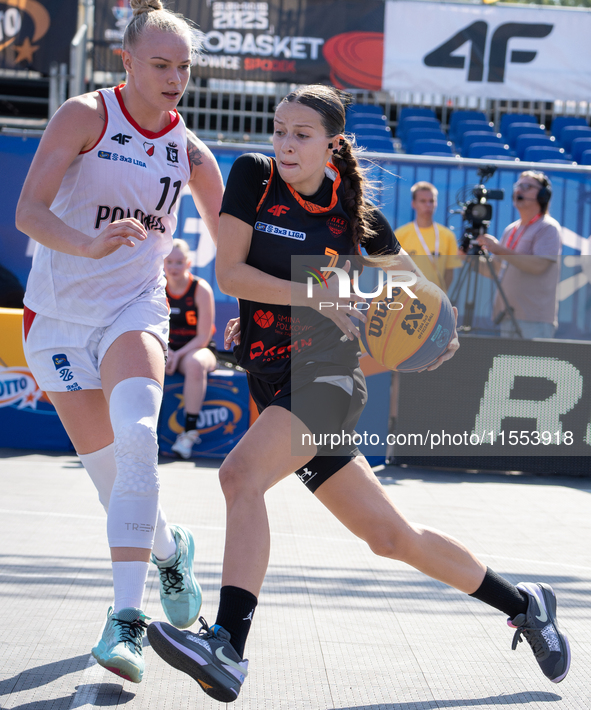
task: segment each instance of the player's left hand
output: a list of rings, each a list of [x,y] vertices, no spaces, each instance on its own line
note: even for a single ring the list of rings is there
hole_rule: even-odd
[[[228,350],[234,345],[239,345],[241,339],[240,322],[240,318],[238,317],[229,320],[226,326],[224,334],[224,348]]]
[[[457,326],[458,310],[454,305],[453,309],[455,317],[455,321],[454,332],[446,350],[433,364],[426,369],[428,372],[436,369],[445,362],[453,357],[460,346],[457,330]]]

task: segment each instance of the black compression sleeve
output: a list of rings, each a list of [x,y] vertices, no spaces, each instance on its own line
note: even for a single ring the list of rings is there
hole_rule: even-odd
[[[250,153],[239,156],[233,164],[227,181],[220,212],[229,214],[241,220],[250,225],[254,225],[256,218],[256,208],[263,194],[270,171],[270,158],[261,154]]]

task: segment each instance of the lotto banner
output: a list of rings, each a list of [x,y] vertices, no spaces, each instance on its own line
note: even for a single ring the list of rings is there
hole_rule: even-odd
[[[449,96],[479,96],[487,98],[531,100],[589,100],[588,66],[591,52],[589,46],[591,27],[591,13],[585,9],[479,5],[432,3],[390,0],[386,4],[383,90],[442,94]]]
[[[0,0],[0,69],[32,69],[48,75],[51,62],[68,62],[70,43],[76,31],[77,12],[78,4],[77,0]]]
[[[198,77],[301,83],[330,83],[341,88],[352,87],[380,90],[382,80],[384,3],[378,0],[306,0],[296,3],[290,0],[272,0],[268,2],[236,2],[185,0],[174,0],[169,7],[194,21],[203,33],[204,48],[197,61],[195,72]],[[95,39],[97,46],[95,69],[121,71],[119,55],[124,30],[132,15],[127,0],[98,0],[96,4]]]

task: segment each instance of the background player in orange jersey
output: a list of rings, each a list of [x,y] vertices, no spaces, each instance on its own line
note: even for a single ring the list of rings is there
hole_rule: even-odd
[[[147,630],[151,645],[168,663],[194,677],[208,695],[225,703],[236,699],[249,669],[243,653],[269,560],[270,534],[264,493],[294,471],[314,495],[348,528],[368,544],[376,554],[401,561],[506,613],[516,629],[516,639],[525,634],[545,675],[556,683],[567,675],[570,657],[567,640],[556,628],[554,592],[546,585],[527,583],[517,587],[490,570],[461,543],[442,532],[408,521],[394,504],[353,442],[337,451],[309,444],[293,454],[292,441],[302,445],[305,435],[353,431],[368,395],[359,365],[359,330],[351,318],[351,296],[340,296],[336,277],[314,287],[309,297],[305,274],[292,270],[295,256],[326,264],[335,252],[343,269],[349,269],[354,255],[364,246],[376,265],[417,271],[411,259],[403,252],[384,216],[364,200],[365,179],[345,132],[345,105],[342,95],[333,88],[318,85],[299,88],[280,102],[275,113],[273,144],[275,159],[258,154],[243,155],[234,164],[226,185],[220,220],[217,273],[221,290],[240,299],[240,343],[237,360],[248,372],[250,392],[261,414],[223,463],[219,473],[227,507],[227,525],[221,593],[216,622],[211,628],[203,621],[199,634],[180,631],[167,623],[153,622]],[[350,658],[368,654],[366,634],[360,639],[351,638]],[[452,356],[458,345],[457,336],[431,370]],[[340,308],[321,308],[325,302],[338,303]]]
[[[170,330],[168,358],[166,364],[166,374],[172,375],[177,370],[185,376],[183,391],[185,418],[185,431],[179,434],[171,449],[185,459],[189,459],[194,445],[200,442],[197,426],[198,416],[206,394],[208,373],[214,370],[216,366],[215,344],[211,339],[214,331],[215,307],[213,292],[210,285],[203,279],[196,279],[190,272],[191,261],[189,246],[183,239],[174,239],[172,252],[164,259],[164,266],[167,282],[166,290],[170,311]]]
[[[107,514],[107,530],[113,569],[114,603],[108,614],[102,637],[92,652],[101,665],[130,681],[141,682],[144,669],[142,639],[146,626],[142,600],[150,558],[159,568],[163,607],[170,622],[184,629],[198,617],[202,595],[193,574],[194,541],[189,529],[168,524],[159,503],[158,452],[156,430],[162,392],[169,327],[162,259],[171,251],[178,198],[187,184],[211,235],[216,235],[222,192],[222,177],[213,155],[199,139],[187,130],[176,108],[188,82],[192,61],[200,45],[193,26],[181,17],[163,9],[160,0],[130,0],[134,15],[124,34],[122,58],[127,77],[126,84],[69,99],[49,122],[28,174],[17,209],[17,227],[38,242],[25,297],[25,356],[40,387],[48,394],[98,492]]]

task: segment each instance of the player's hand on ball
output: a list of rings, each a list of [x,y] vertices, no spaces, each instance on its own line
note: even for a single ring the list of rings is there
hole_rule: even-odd
[[[135,240],[142,241],[147,238],[147,232],[143,224],[134,218],[126,218],[112,223],[95,238],[92,240],[88,247],[88,257],[96,259],[102,258],[112,253],[122,246],[135,247]]]
[[[233,343],[236,346],[240,344],[241,337],[240,326],[240,318],[238,317],[229,320],[226,326],[224,336],[224,349],[229,350]]]
[[[363,311],[355,308],[355,303],[366,303],[365,299],[353,293],[345,297],[339,296],[339,281],[337,277],[328,275],[327,286],[314,286],[314,298],[306,303],[323,315],[335,323],[350,341],[362,337],[359,329],[351,319],[351,317],[357,318],[362,323],[366,323],[366,317]],[[351,263],[348,259],[342,269],[348,273],[351,267]]]
[[[454,305],[453,309],[455,317],[455,325],[454,332],[446,350],[432,365],[427,368],[427,371],[435,370],[442,364],[453,357],[460,346],[457,330],[457,324],[458,310]]]

